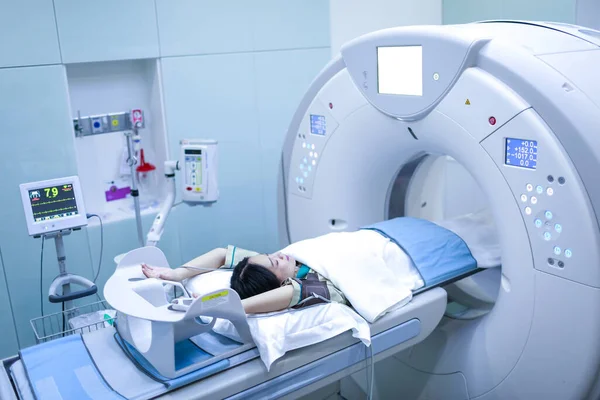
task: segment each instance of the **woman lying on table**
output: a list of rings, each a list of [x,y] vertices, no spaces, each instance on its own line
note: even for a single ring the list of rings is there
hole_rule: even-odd
[[[307,266],[280,252],[272,254],[262,254],[232,246],[226,248],[216,248],[186,263],[181,267],[174,269],[162,267],[153,267],[142,263],[142,271],[146,277],[178,282],[212,270],[223,269],[233,269],[230,284],[231,288],[239,294],[246,313],[264,313],[277,311],[289,308],[300,308],[329,301],[348,304],[345,295],[328,280]]]

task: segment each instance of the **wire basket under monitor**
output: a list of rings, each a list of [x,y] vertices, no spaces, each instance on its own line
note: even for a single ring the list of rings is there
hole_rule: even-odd
[[[116,319],[116,312],[105,300],[92,303],[36,318],[30,320],[37,344],[46,342],[73,334],[81,334],[112,326],[114,326]]]

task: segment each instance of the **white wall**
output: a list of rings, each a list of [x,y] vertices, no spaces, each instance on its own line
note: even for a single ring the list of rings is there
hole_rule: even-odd
[[[600,0],[577,0],[576,11],[576,21],[577,25],[580,25],[598,30],[600,30]]]
[[[331,46],[332,56],[338,53],[341,46],[348,41],[356,37],[376,30],[398,26],[430,24],[442,24],[442,0],[330,0],[330,16]]]

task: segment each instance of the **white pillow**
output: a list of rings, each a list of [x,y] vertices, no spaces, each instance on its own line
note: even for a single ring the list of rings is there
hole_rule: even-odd
[[[219,269],[211,272],[198,275],[183,282],[184,285],[190,294],[194,293],[199,294],[207,293],[213,291],[230,287],[230,280],[232,273],[232,269]]]
[[[365,345],[370,346],[370,331],[369,324],[349,307],[336,303],[331,303],[314,306],[300,310],[289,310],[273,313],[248,315],[248,322],[252,336],[260,354],[262,360],[268,370],[275,361],[284,355],[287,351],[311,345],[328,339],[352,329],[353,337],[360,339]],[[228,287],[231,274],[231,270],[217,270],[217,271],[199,275],[184,283],[187,290],[191,293],[201,294]],[[215,324],[214,331],[236,341],[242,341],[231,322],[220,318]]]

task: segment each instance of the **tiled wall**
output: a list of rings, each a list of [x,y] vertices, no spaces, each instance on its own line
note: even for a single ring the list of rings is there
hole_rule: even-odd
[[[339,53],[341,46],[358,36],[382,29],[413,25],[440,25],[442,18],[442,0],[347,0],[330,0],[331,36],[331,48],[333,56]]]
[[[596,0],[576,0],[577,6],[576,12],[577,20],[576,19],[577,25],[580,25],[597,30],[600,30],[600,1]]]
[[[453,24],[464,23],[482,20],[497,19],[552,21],[568,23],[576,23],[576,0],[465,0],[443,0],[443,24]]]
[[[73,133],[71,128],[67,81],[64,64],[129,59],[160,58],[164,92],[164,106],[170,155],[175,158],[180,138],[213,138],[219,140],[221,198],[213,207],[190,207],[182,204],[173,211],[160,244],[171,264],[176,265],[214,247],[233,243],[260,251],[272,251],[278,248],[275,203],[276,167],[284,134],[295,107],[310,82],[329,59],[329,5],[327,0],[222,0],[217,2],[200,0],[133,0],[129,2],[81,0],[0,0],[0,37],[11,37],[0,41],[0,161],[1,168],[0,229],[0,357],[8,356],[35,342],[29,320],[40,315],[40,260],[41,240],[28,237],[18,189],[19,183],[77,174]],[[99,261],[100,229],[94,226],[65,237],[68,271],[90,278]],[[104,247],[100,285],[112,274],[114,256],[137,247],[134,220],[128,220],[104,225]],[[47,303],[47,290],[58,269],[53,241],[47,241],[44,249],[42,293],[45,313],[60,311],[58,306]],[[144,229],[149,229],[153,216],[144,217]]]

